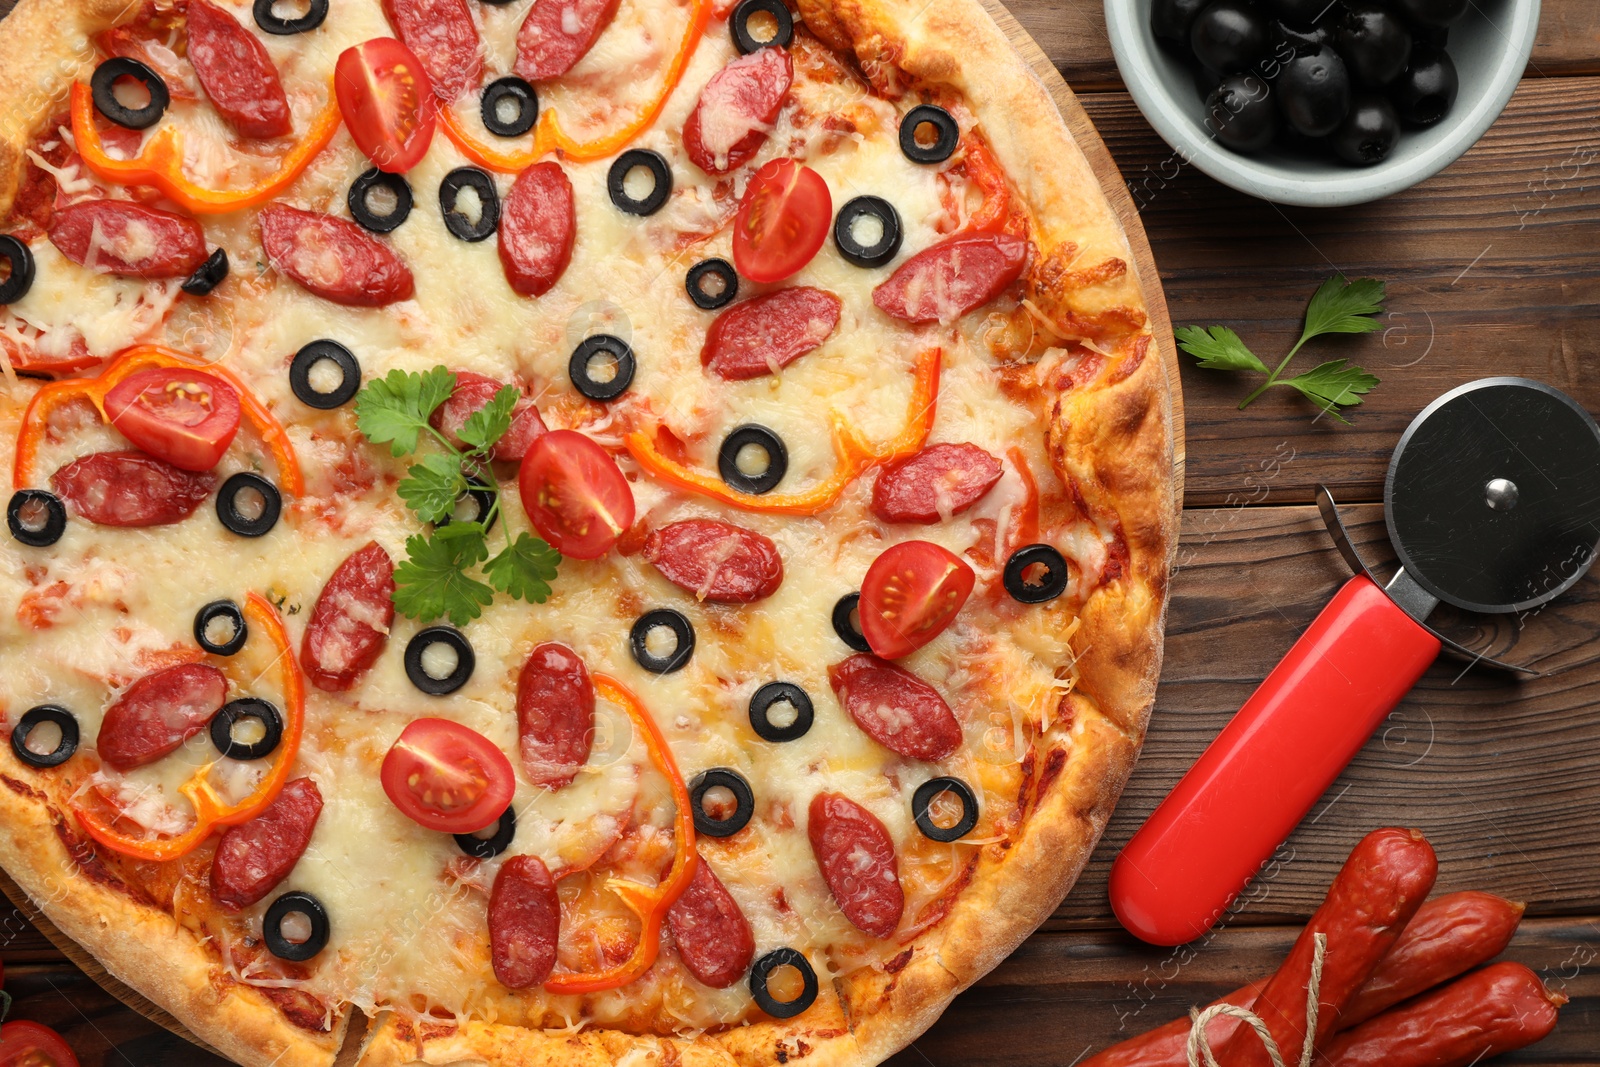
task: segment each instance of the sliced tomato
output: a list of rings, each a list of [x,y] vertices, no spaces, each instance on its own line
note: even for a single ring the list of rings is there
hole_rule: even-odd
[[[741,200],[734,224],[733,257],[739,274],[757,283],[772,283],[791,277],[809,263],[823,245],[832,221],[832,200],[826,181],[817,172],[789,157],[767,161],[753,176]]]
[[[859,605],[861,629],[873,653],[886,660],[902,657],[930,642],[949,625],[973,591],[975,576],[971,567],[947,549],[927,541],[915,540],[895,545],[883,552],[868,570],[864,580]]]
[[[497,821],[511,802],[515,786],[514,772],[508,759],[499,748],[478,732],[449,720],[427,717],[411,721],[385,755],[380,775],[385,792],[400,811],[426,829],[452,833],[473,833]]]
[[[594,559],[606,554],[634,521],[635,503],[628,482],[611,456],[590,438],[571,430],[553,430],[536,439],[523,459],[519,480],[520,497],[531,522],[543,538],[564,555],[578,559]]]
[[[0,1025],[0,1067],[79,1067],[79,1061],[61,1036],[42,1024],[26,1020],[18,1020]]]
[[[239,394],[229,383],[199,370],[184,368],[154,367],[130,375],[105,394],[104,407],[109,422],[140,449],[181,469],[198,472],[213,469],[233,440],[240,424],[241,406]]]
[[[358,147],[382,171],[401,174],[416,165],[427,151],[436,126],[437,100],[431,83],[418,57],[400,41],[392,38],[376,38],[341,52],[335,67],[335,90],[342,117]]]

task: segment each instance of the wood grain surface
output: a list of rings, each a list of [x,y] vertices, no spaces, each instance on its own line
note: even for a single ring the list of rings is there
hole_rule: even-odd
[[[1300,361],[1348,356],[1384,379],[1346,427],[1333,424],[1291,397],[1268,396],[1244,413],[1234,407],[1247,388],[1227,375],[1182,368],[1187,431],[1186,512],[1168,627],[1166,668],[1143,758],[1088,872],[1054,918],[892,1063],[897,1067],[1068,1067],[1092,1050],[1166,1021],[1274,967],[1354,841],[1379,824],[1419,826],[1441,854],[1440,889],[1485,888],[1527,901],[1530,917],[1508,952],[1573,998],[1551,1038],[1496,1064],[1600,1065],[1600,645],[1600,585],[1592,575],[1555,603],[1530,617],[1442,619],[1472,646],[1558,674],[1521,683],[1441,658],[1286,845],[1277,876],[1258,887],[1219,932],[1183,950],[1150,949],[1123,935],[1108,912],[1104,884],[1111,857],[1347,576],[1309,501],[1318,481],[1332,485],[1371,558],[1384,559],[1378,492],[1385,463],[1405,423],[1440,391],[1487,374],[1520,373],[1543,379],[1600,408],[1600,4],[1587,0],[1547,0],[1533,62],[1505,114],[1461,161],[1425,184],[1381,203],[1329,212],[1277,208],[1232,192],[1175,161],[1121,90],[1106,40],[1100,0],[1011,0],[1010,10],[1074,84],[1141,210],[1175,323],[1229,324],[1264,357],[1287,349],[1310,291],[1334,268],[1390,282],[1390,315],[1381,334],[1313,342]],[[79,974],[16,910],[0,916],[0,950],[18,1016],[58,1025],[88,1065],[160,1066],[220,1063],[137,1016]]]

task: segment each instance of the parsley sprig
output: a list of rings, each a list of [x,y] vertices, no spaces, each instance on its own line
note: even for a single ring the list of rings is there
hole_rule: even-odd
[[[1361,398],[1381,380],[1343,358],[1326,362],[1295,377],[1282,377],[1291,360],[1309,340],[1329,333],[1358,334],[1379,330],[1385,295],[1385,283],[1368,277],[1348,283],[1342,274],[1335,274],[1320,286],[1309,302],[1300,339],[1271,371],[1232,330],[1222,326],[1180,328],[1174,332],[1180,348],[1197,358],[1199,368],[1265,373],[1268,379],[1247,395],[1237,406],[1242,410],[1274,385],[1294,388],[1340,422],[1349,423],[1335,408],[1360,404]]]
[[[395,458],[418,452],[425,438],[439,447],[420,454],[397,486],[397,493],[422,522],[436,525],[431,534],[414,534],[406,540],[407,558],[395,568],[394,605],[403,614],[423,622],[446,615],[458,627],[478,617],[498,592],[536,604],[548,599],[561,557],[549,544],[525,531],[513,537],[506,522],[501,524],[506,546],[491,558],[487,530],[502,513],[501,489],[489,466],[492,448],[510,428],[518,392],[511,386],[502,387],[489,402],[473,413],[457,433],[465,451],[432,426],[428,419],[455,389],[455,375],[443,366],[421,373],[392,370],[386,377],[368,382],[356,399],[356,415],[360,430],[372,445],[388,445]],[[469,491],[490,496],[489,506],[475,521],[451,519],[458,500]]]

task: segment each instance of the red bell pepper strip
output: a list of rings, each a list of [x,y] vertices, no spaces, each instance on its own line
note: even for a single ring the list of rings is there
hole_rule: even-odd
[[[261,594],[249,593],[244,610],[253,633],[263,634],[272,643],[281,681],[285,723],[273,768],[244,800],[229,804],[214,789],[207,778],[214,762],[202,766],[178,791],[194,805],[196,824],[186,832],[172,837],[150,837],[121,831],[96,809],[74,805],[75,816],[92,839],[113,851],[139,859],[161,861],[179,858],[196,849],[214,830],[243,823],[263,812],[277,797],[293,770],[303,729],[305,705],[304,682],[292,643],[277,610]]]
[[[619,680],[603,674],[594,674],[592,680],[597,695],[621,707],[641,731],[654,767],[669,781],[676,809],[674,824],[675,855],[667,875],[653,888],[631,880],[612,878],[606,884],[641,921],[639,942],[630,958],[618,966],[595,972],[553,974],[542,988],[554,994],[585,994],[621,987],[642,976],[653,965],[658,953],[661,927],[670,908],[693,879],[698,861],[692,812],[686,784],[657,724],[635,695]]]
[[[24,489],[32,483],[37,450],[46,431],[49,415],[63,404],[80,397],[89,398],[105,421],[104,398],[111,389],[132,373],[151,367],[190,368],[204,371],[228,382],[239,394],[243,412],[279,465],[280,489],[297,496],[304,490],[303,474],[284,427],[238,377],[217,364],[207,364],[163,346],[147,345],[131,348],[120,354],[95,378],[73,378],[48,383],[39,389],[25,410],[17,442],[13,473],[13,489]]]

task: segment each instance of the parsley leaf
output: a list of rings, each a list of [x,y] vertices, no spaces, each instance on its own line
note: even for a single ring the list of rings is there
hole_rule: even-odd
[[[429,453],[423,457],[420,463],[410,467],[406,478],[400,481],[396,488],[398,494],[423,522],[435,523],[449,516],[461,494],[466,488],[459,457],[444,453]]]
[[[543,603],[551,594],[550,582],[555,579],[561,555],[544,541],[524,531],[512,544],[485,564],[484,571],[489,582],[494,588],[515,598],[532,603]]]
[[[1315,337],[1331,333],[1355,334],[1372,332],[1381,328],[1381,322],[1373,317],[1382,312],[1385,295],[1385,284],[1375,279],[1365,278],[1348,283],[1342,274],[1335,274],[1322,284],[1313,296],[1307,308],[1301,340],[1296,347]]]
[[[1277,383],[1295,388],[1341,422],[1348,422],[1333,407],[1361,404],[1360,396],[1379,383],[1379,379],[1357,366],[1350,365],[1345,358],[1324,363],[1310,371]]]
[[[441,365],[421,374],[394,369],[385,378],[370,380],[357,398],[356,410],[358,426],[369,441],[375,444],[390,444],[392,456],[399,457],[416,449],[419,435],[428,427],[428,421],[434,410],[450,396],[455,384],[455,375]]]
[[[460,440],[476,451],[485,452],[509,430],[514,406],[519,397],[518,391],[510,385],[500,388],[490,401],[473,413],[456,433]]]
[[[1251,370],[1266,374],[1269,370],[1256,355],[1248,348],[1234,331],[1224,326],[1212,326],[1208,330],[1195,326],[1187,326],[1174,331],[1180,349],[1199,359],[1198,366],[1206,369]]]
[[[483,608],[492,602],[495,590],[467,574],[467,569],[487,558],[486,540],[482,528],[475,523],[453,523],[429,536],[413,535],[406,540],[407,558],[396,567],[394,577],[396,587],[393,598],[397,610],[409,617],[424,621],[447,615],[453,625],[460,627],[479,616]]]

